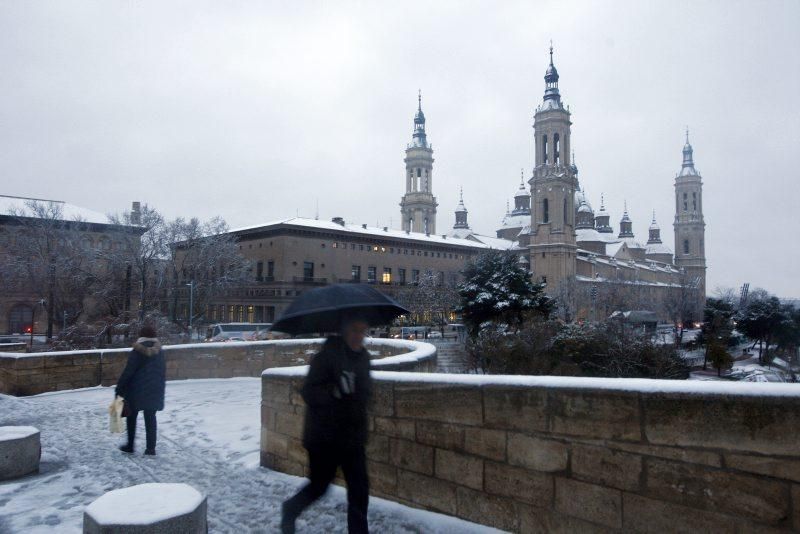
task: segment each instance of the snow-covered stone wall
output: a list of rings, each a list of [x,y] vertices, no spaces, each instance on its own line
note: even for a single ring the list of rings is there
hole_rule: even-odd
[[[524,532],[682,532],[800,531],[800,441],[795,437],[800,424],[800,387],[789,384],[756,384],[552,377],[513,377],[375,372],[375,396],[371,407],[368,462],[372,494],[511,531]],[[306,368],[269,369],[262,376],[262,465],[299,476],[307,473],[307,458],[301,444],[304,405],[299,393]]]
[[[131,348],[43,353],[0,353],[0,393],[22,396],[54,391],[115,384],[121,374]],[[224,378],[246,376],[257,377],[267,368],[303,365],[319,348],[323,339],[296,339],[251,342],[204,343],[164,346],[168,380],[200,378]],[[375,365],[394,370],[418,370],[417,366],[402,363],[410,358],[416,361],[412,353],[430,345],[406,341],[383,339],[368,340],[368,347],[376,359],[405,354]]]

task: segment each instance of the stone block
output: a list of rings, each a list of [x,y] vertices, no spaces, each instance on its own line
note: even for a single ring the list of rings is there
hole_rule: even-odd
[[[720,512],[773,524],[789,520],[788,484],[760,477],[745,475],[698,465],[685,464],[664,460],[648,458],[645,462],[646,474],[646,496],[670,501],[689,506]]]
[[[373,433],[369,437],[366,447],[366,454],[369,459],[377,462],[388,463],[389,461],[389,437]]]
[[[800,456],[800,441],[786,428],[800,428],[800,397],[771,396],[742,396],[704,395],[701,399],[690,395],[670,394],[652,394],[644,397],[645,434],[650,443],[678,446],[718,448],[736,451],[793,456]]]
[[[562,514],[550,509],[541,508],[529,505],[519,504],[520,527],[519,532],[527,534],[603,534],[618,533],[619,531]]]
[[[517,506],[513,499],[489,495],[462,487],[457,487],[457,508],[459,517],[475,522],[510,531],[517,530],[519,524]]]
[[[287,406],[291,404],[291,398],[292,390],[290,381],[271,376],[266,376],[262,378],[262,404],[279,409],[283,406]]]
[[[526,431],[547,431],[547,415],[546,410],[547,396],[545,388],[514,387],[508,386],[486,386],[483,390],[485,428],[522,430]]]
[[[482,421],[482,413],[481,390],[476,387],[429,383],[403,383],[395,386],[394,390],[396,414],[398,417],[411,418],[418,420],[428,420],[469,425],[480,425]]]
[[[605,487],[564,478],[556,477],[555,482],[555,508],[558,512],[615,529],[620,529],[622,525],[622,500],[621,491]]]
[[[6,480],[20,477],[31,473],[38,472],[41,453],[40,431],[34,427],[26,426],[0,426],[0,480]]]
[[[434,450],[432,447],[419,444],[410,441],[392,438],[389,443],[390,451],[390,463],[400,468],[428,475],[433,475],[434,459]]]
[[[630,532],[660,534],[666,532],[692,534],[703,532],[735,532],[740,521],[735,520],[731,517],[711,511],[701,510],[659,500],[655,500],[629,493],[623,493],[624,516],[623,521],[623,531]]]
[[[375,432],[381,434],[391,437],[396,437],[411,440],[415,440],[415,425],[413,420],[381,417],[374,417]]]
[[[434,472],[436,477],[478,490],[483,489],[483,460],[476,457],[442,449],[435,449],[435,467]]]
[[[506,459],[506,432],[501,430],[492,430],[480,428],[467,427],[464,432],[464,450],[469,453],[490,459],[502,461]]]
[[[280,411],[276,412],[275,425],[275,430],[279,433],[299,439],[303,438],[304,418],[298,414]]]
[[[266,448],[267,452],[281,457],[286,458],[288,453],[287,449],[288,447],[288,437],[275,431],[265,431],[266,437],[265,435]]]
[[[724,453],[726,468],[766,475],[771,477],[789,480],[796,482],[800,482],[800,460],[740,454],[730,453]]]
[[[206,534],[208,529],[207,524],[207,498],[188,484],[148,483],[107,492],[86,507],[83,518],[83,534],[163,534],[177,532],[188,534]]]
[[[370,489],[381,493],[390,496],[396,495],[397,491],[397,468],[389,464],[367,460],[367,466],[370,483]]]
[[[418,421],[416,424],[416,441],[429,445],[445,449],[462,451],[464,446],[464,427],[456,425],[431,421]]]
[[[484,488],[487,493],[495,495],[510,497],[540,507],[551,508],[553,502],[554,484],[552,475],[529,470],[519,467],[510,466],[506,464],[487,461],[485,465],[484,476]]]
[[[574,478],[580,479],[606,486],[633,491],[639,488],[642,469],[642,460],[640,456],[603,447],[573,444],[572,451],[571,471]]]
[[[398,497],[429,509],[453,515],[457,513],[456,485],[449,482],[400,469],[398,473]]]
[[[394,399],[394,388],[391,382],[378,381],[374,381],[371,399],[368,409],[371,414],[382,416],[395,416]]]
[[[721,455],[718,451],[690,449],[683,447],[673,447],[621,442],[614,442],[611,446],[616,449],[637,454],[644,456],[652,456],[667,459],[675,460],[687,463],[693,463],[717,467],[722,467]],[[601,446],[605,446],[605,442],[597,442]]]
[[[44,362],[46,358],[54,358],[59,362],[57,366],[63,365],[59,360],[61,359],[56,356],[27,356],[27,355],[12,359],[12,368],[17,370],[30,369],[40,369],[44,368]]]
[[[566,444],[558,441],[537,438],[510,432],[508,436],[507,452],[509,464],[546,472],[552,472],[566,470],[568,462],[568,448]]]
[[[641,433],[638,393],[613,392],[601,391],[551,390],[548,399],[548,409],[551,419],[550,429],[553,433],[593,438],[641,441]]]
[[[261,428],[269,430],[275,430],[275,423],[277,412],[273,409],[267,406],[262,403],[261,410]]]

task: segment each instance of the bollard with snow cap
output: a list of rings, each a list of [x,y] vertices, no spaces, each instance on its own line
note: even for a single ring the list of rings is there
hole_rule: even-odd
[[[207,498],[190,485],[179,483],[147,483],[107,492],[87,506],[84,512],[83,534],[163,534],[179,532],[183,534],[207,534]]]
[[[0,480],[5,480],[20,477],[31,473],[38,472],[41,454],[40,433],[37,428],[29,426],[0,426]]]

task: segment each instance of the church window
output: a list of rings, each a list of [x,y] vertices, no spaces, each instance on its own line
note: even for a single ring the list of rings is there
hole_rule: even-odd
[[[424,221],[424,231],[427,235],[429,232],[429,223],[428,218],[425,218]]]
[[[693,210],[696,211],[697,211],[697,193],[695,192],[693,192]]]
[[[417,173],[417,177],[421,177],[421,169],[419,168],[418,167],[416,171]]]
[[[685,254],[689,254],[690,252],[689,240],[687,239],[686,238],[683,242],[684,255]]]
[[[553,163],[557,165],[560,164],[560,138],[558,133],[555,133],[553,139]]]
[[[563,221],[565,225],[567,224],[568,220],[567,201],[566,197],[565,199],[564,197],[563,204]]]
[[[543,223],[548,223],[549,221],[549,202],[547,198],[546,198],[544,199],[543,200]]]
[[[683,209],[684,211],[688,211],[688,195],[685,191],[683,194]]]
[[[548,144],[547,137],[546,135],[543,136],[542,145],[542,160],[543,164],[547,164],[548,160],[548,156],[547,145]]]

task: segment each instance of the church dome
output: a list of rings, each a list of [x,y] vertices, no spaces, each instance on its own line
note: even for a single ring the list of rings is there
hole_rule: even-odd
[[[579,206],[578,211],[580,213],[593,213],[591,207],[587,204],[584,202]]]
[[[520,184],[519,188],[517,190],[514,195],[514,198],[523,197],[530,197],[530,194],[524,184]]]

